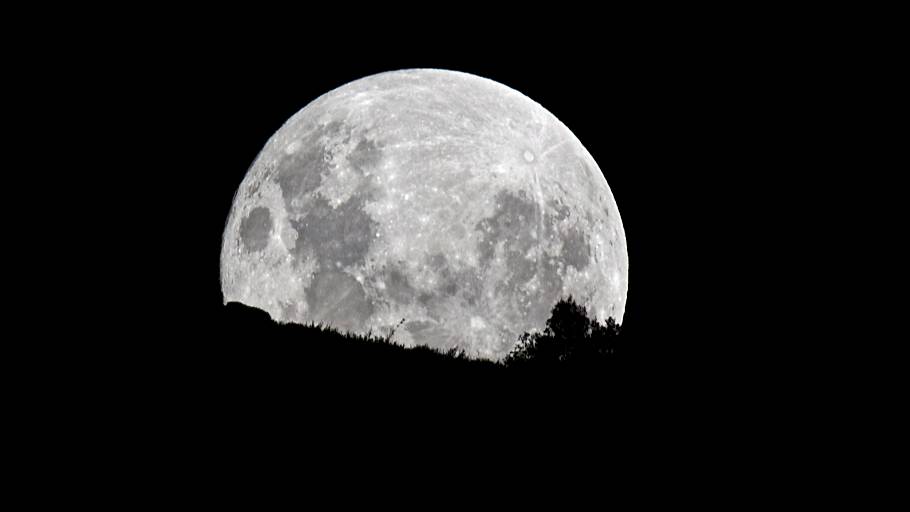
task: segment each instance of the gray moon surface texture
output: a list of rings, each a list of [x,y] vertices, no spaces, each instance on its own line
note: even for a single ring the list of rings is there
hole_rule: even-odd
[[[567,127],[535,101],[500,83],[465,73],[430,69],[416,69],[383,73],[356,80],[319,97],[289,119],[266,143],[237,190],[224,231],[221,258],[221,284],[225,303],[235,301],[264,310],[277,322],[319,323],[354,333],[382,333],[397,325],[393,340],[406,346],[421,344],[443,349],[460,348],[466,353],[495,360],[507,355],[523,332],[542,330],[556,301],[570,295],[601,323],[610,317],[622,323],[628,287],[628,258],[624,229],[614,197],[597,163]]]

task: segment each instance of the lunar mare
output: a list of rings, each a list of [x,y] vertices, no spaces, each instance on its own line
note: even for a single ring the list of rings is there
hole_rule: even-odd
[[[611,317],[622,323],[628,286],[628,260],[624,228],[612,193],[597,164],[574,135],[557,118],[529,98],[501,84],[469,74],[439,70],[403,70],[375,75],[349,83],[320,97],[290,118],[267,142],[238,188],[225,228],[221,257],[221,279],[224,302],[236,301],[265,310],[278,322],[321,323],[354,333],[381,332],[404,321],[393,338],[404,345],[422,344],[440,348],[458,347],[471,354],[496,359],[508,354],[522,332],[543,329],[553,304],[570,294],[601,322]]]

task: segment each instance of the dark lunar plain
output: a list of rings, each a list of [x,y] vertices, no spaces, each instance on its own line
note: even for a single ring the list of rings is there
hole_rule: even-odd
[[[721,413],[738,404],[753,390],[759,339],[775,306],[747,304],[751,288],[776,285],[756,278],[764,260],[785,257],[771,225],[759,232],[736,216],[737,205],[772,188],[761,176],[772,163],[762,153],[776,78],[759,43],[734,38],[735,30],[691,31],[667,20],[659,24],[610,22],[595,30],[553,19],[553,30],[481,25],[431,28],[423,24],[395,29],[323,28],[284,33],[279,29],[254,34],[179,23],[164,36],[142,38],[121,55],[111,41],[97,43],[107,49],[100,97],[121,113],[105,126],[125,156],[99,192],[110,200],[104,226],[117,253],[105,273],[123,287],[120,294],[106,296],[83,322],[102,322],[111,328],[78,356],[101,368],[98,387],[123,390],[125,402],[150,400],[211,425],[212,414],[227,423],[273,422],[311,428],[343,422],[342,433],[405,423],[415,435],[476,441],[487,447],[548,424],[576,424],[593,433],[616,423],[640,425],[640,434],[664,439],[672,425]],[[516,375],[484,368],[477,371],[417,365],[395,357],[364,358],[357,347],[327,347],[307,338],[290,342],[262,312],[223,305],[218,267],[223,231],[235,191],[265,142],[290,116],[327,91],[373,73],[406,68],[436,68],[462,71],[494,80],[523,93],[554,114],[578,137],[605,175],[622,217],[628,246],[629,284],[620,349],[608,369]]]

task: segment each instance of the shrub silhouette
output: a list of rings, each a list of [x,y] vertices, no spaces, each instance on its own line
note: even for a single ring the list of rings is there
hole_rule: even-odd
[[[570,297],[559,301],[554,307],[543,332],[523,333],[515,347],[503,362],[508,367],[521,367],[557,365],[586,365],[603,364],[611,360],[616,350],[620,328],[611,316],[605,325],[589,318],[584,307],[578,304]]]

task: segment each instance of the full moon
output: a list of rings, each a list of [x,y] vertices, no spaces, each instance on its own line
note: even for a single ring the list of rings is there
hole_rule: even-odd
[[[419,69],[383,73],[360,79],[328,92],[297,112],[268,140],[238,188],[225,226],[221,256],[221,284],[225,303],[235,301],[264,310],[278,322],[319,323],[354,333],[380,333],[397,325],[393,340],[406,346],[420,344],[442,349],[459,348],[475,356],[498,360],[510,352],[521,333],[542,330],[557,300],[570,295],[601,323],[610,317],[622,323],[628,286],[628,258],[624,229],[614,197],[598,164],[567,127],[539,104],[505,85],[470,74],[443,70]]]

